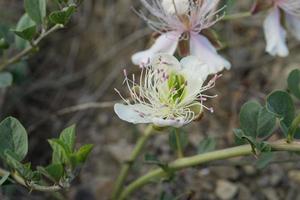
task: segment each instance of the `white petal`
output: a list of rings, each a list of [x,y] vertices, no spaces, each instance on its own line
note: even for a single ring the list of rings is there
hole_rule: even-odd
[[[228,61],[219,55],[218,54],[216,50],[207,38],[201,35],[195,33],[191,33],[190,44],[190,48],[191,54],[199,58],[200,60],[208,65],[208,72],[209,74],[213,74],[217,73],[221,71],[225,68],[230,70],[231,65]]]
[[[288,27],[293,35],[297,40],[300,40],[300,17],[294,16],[295,15],[286,14],[286,16]]]
[[[263,25],[265,37],[267,43],[266,48],[266,50],[270,55],[275,56],[277,55],[283,57],[287,56],[289,53],[289,51],[286,44],[286,32],[282,27],[280,23],[280,12],[278,8],[273,8],[270,12],[266,18]]]
[[[184,58],[180,61],[182,68],[181,72],[184,76],[186,78],[187,84],[187,91],[189,95],[193,95],[199,92],[204,82],[209,74],[209,72],[208,65],[204,63],[198,58],[195,56],[189,56]]]
[[[153,124],[159,127],[165,127],[170,126],[172,127],[179,128],[185,125],[187,123],[182,119],[173,119],[175,120],[167,119],[157,118],[153,118]]]
[[[155,69],[163,69],[167,71],[168,73],[173,70],[178,71],[181,69],[181,65],[177,58],[172,55],[166,54],[156,54],[155,56],[154,54],[151,64],[154,70]]]
[[[136,124],[141,123],[151,123],[151,119],[147,116],[149,109],[149,108],[141,104],[127,105],[117,103],[117,104],[114,105],[114,110],[116,114],[117,114],[119,118],[125,121]]]
[[[162,0],[162,6],[165,12],[172,15],[176,14],[181,15],[187,14],[187,13],[189,9],[190,4],[189,0]]]
[[[132,61],[135,65],[139,65],[144,64],[149,62],[155,54],[160,53],[164,53],[168,54],[173,55],[177,47],[179,38],[181,34],[181,33],[173,31],[162,34],[158,37],[152,46],[148,49],[147,50],[135,53],[132,57]]]

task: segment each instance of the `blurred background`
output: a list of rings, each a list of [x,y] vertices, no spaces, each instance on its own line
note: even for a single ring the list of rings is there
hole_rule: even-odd
[[[113,103],[120,100],[113,88],[117,88],[126,94],[126,88],[122,86],[123,78],[122,70],[126,68],[129,72],[138,74],[139,68],[132,65],[130,58],[133,53],[149,46],[152,32],[140,18],[133,12],[132,8],[140,9],[141,3],[137,0],[86,0],[68,25],[63,29],[53,34],[41,43],[40,51],[29,58],[28,62],[12,66],[8,69],[14,73],[15,82],[13,86],[0,92],[0,115],[2,119],[8,116],[17,117],[28,130],[30,145],[28,158],[34,166],[47,164],[51,159],[51,151],[46,139],[57,137],[61,130],[75,122],[77,126],[77,144],[92,143],[95,147],[86,165],[79,176],[68,191],[52,194],[34,192],[30,193],[24,188],[16,186],[8,186],[0,188],[0,199],[7,200],[73,199],[80,200],[109,199],[113,187],[113,183],[120,169],[120,164],[128,157],[139,133],[146,126],[135,126],[120,120],[113,112]],[[216,86],[210,93],[220,95],[206,103],[214,107],[215,113],[206,112],[202,120],[194,123],[185,128],[189,139],[186,155],[195,155],[198,143],[209,136],[216,139],[218,148],[234,146],[234,138],[232,129],[238,126],[238,115],[241,105],[251,98],[262,102],[270,91],[277,89],[285,89],[287,75],[293,69],[300,67],[299,42],[289,37],[290,56],[284,59],[271,57],[264,52],[265,44],[262,29],[262,24],[265,14],[263,13],[252,17],[228,21],[221,21],[213,27],[220,34],[221,40],[227,45],[220,51],[232,64],[232,70],[223,72],[223,77],[219,79]],[[256,162],[253,157],[216,162],[179,172],[173,183],[163,182],[151,184],[134,193],[130,200],[149,200],[158,199],[163,191],[170,196],[179,196],[178,199],[204,200],[227,199],[249,200],[254,199],[278,200],[282,199],[289,200],[300,199],[299,185],[300,181],[300,164],[295,156],[287,154],[278,154],[279,162],[275,162],[264,169],[258,169],[252,164]],[[0,22],[14,26],[23,13],[23,0],[0,0]],[[156,155],[162,160],[169,161],[176,159],[176,155],[168,146],[168,133],[152,137],[145,150]],[[141,157],[129,177],[129,182],[154,166],[144,164]],[[236,13],[250,10],[252,1],[238,1],[227,12]],[[275,135],[271,140],[280,137]]]

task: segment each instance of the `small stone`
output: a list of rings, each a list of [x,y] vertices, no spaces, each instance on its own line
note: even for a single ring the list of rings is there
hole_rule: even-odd
[[[216,192],[217,196],[222,200],[228,200],[234,198],[238,191],[238,186],[234,184],[233,183],[226,180],[219,180],[217,181]]]
[[[246,174],[247,175],[251,176],[256,174],[256,168],[254,166],[250,165],[245,165],[243,168],[243,169]]]
[[[236,180],[238,178],[239,174],[239,173],[237,169],[233,167],[223,166],[219,166],[215,167],[211,167],[210,169],[212,173],[216,174],[219,178],[226,179]]]
[[[249,189],[249,188],[242,184],[240,184],[239,187],[239,193],[237,199],[248,200],[252,200],[253,198],[250,190]]]
[[[263,193],[267,199],[268,200],[279,200],[279,197],[275,190],[272,188],[265,188],[267,189],[263,189]]]
[[[298,183],[300,183],[300,170],[292,170],[288,172],[288,176],[289,178],[290,179]]]

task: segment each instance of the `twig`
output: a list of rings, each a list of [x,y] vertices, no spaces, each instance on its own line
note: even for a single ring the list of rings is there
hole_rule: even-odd
[[[60,24],[56,24],[58,25],[55,25],[47,31],[41,34],[36,40],[32,41],[32,45],[31,46],[26,48],[22,51],[6,61],[5,61],[1,64],[0,65],[0,71],[1,71],[8,66],[15,63],[20,61],[21,59],[27,55],[46,37],[50,34],[54,32],[59,29],[63,28],[64,26]]]
[[[185,168],[195,166],[212,161],[221,160],[236,157],[251,155],[252,153],[252,149],[250,145],[243,145],[241,146],[233,147],[206,153],[194,156],[178,159],[168,165],[169,169],[175,172]],[[145,175],[139,178],[130,184],[124,190],[120,196],[120,200],[124,200],[132,193],[139,188],[147,184],[153,180],[157,178],[169,176],[164,170],[159,168],[149,172]],[[288,144],[285,140],[281,140],[270,144],[272,151],[283,151],[296,152],[300,152],[300,141],[295,141]]]
[[[41,185],[33,183],[27,183],[25,179],[20,176],[15,172],[10,174],[12,175],[11,176],[15,182],[31,190],[39,191],[44,192],[54,192],[59,191],[64,188],[58,185],[54,185],[50,186]],[[9,172],[5,170],[0,168],[0,177],[4,176],[5,174],[9,173]]]

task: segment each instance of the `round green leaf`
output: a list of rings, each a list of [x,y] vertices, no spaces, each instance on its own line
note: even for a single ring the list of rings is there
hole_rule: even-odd
[[[274,114],[269,112],[265,107],[264,107],[260,109],[257,120],[257,136],[260,137],[266,137],[273,133],[274,130],[276,126],[276,118]]]
[[[257,121],[259,113],[262,107],[258,102],[254,101],[249,101],[242,106],[239,117],[240,119],[240,125],[242,130],[244,131],[245,135],[251,136],[254,138],[256,138],[257,134]]]
[[[293,95],[296,96],[299,100],[300,98],[300,70],[298,69],[293,70],[289,75],[288,80],[288,88]]]
[[[27,133],[25,129],[20,122],[16,119],[12,117],[8,117],[0,123],[0,156],[3,157],[5,153],[5,151],[9,150],[15,154],[18,161],[20,161],[24,159],[28,151],[28,142]]]
[[[271,112],[275,114],[280,118],[282,123],[288,127],[290,126],[295,116],[295,109],[293,101],[291,97],[287,92],[281,91],[275,91],[268,96],[267,101],[267,109]]]

